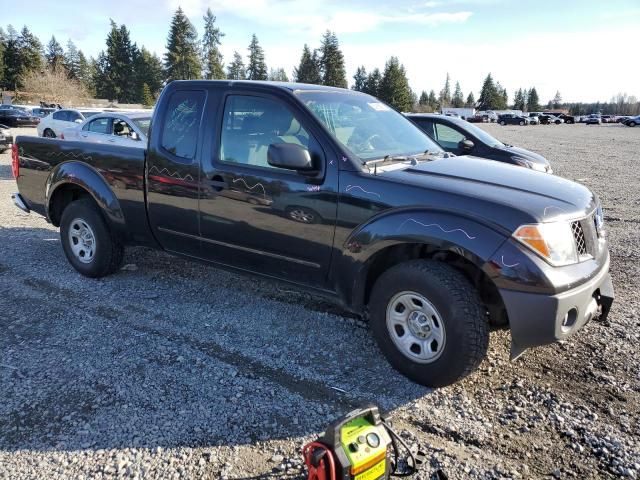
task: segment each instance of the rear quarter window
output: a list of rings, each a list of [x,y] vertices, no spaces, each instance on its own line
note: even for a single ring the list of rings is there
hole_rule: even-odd
[[[195,157],[197,148],[200,125],[205,97],[205,91],[176,91],[171,94],[167,104],[161,140],[161,147],[168,152],[189,164]]]

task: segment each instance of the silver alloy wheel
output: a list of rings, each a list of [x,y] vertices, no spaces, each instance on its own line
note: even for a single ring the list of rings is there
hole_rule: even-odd
[[[88,223],[80,218],[75,218],[70,223],[68,235],[71,249],[75,257],[81,262],[86,264],[91,263],[94,257],[96,249],[96,241],[94,233]]]
[[[435,306],[422,295],[412,291],[404,291],[395,295],[387,305],[386,319],[387,329],[392,340],[401,353],[411,360],[417,363],[430,363],[438,359],[443,352],[446,342],[446,336],[444,324],[440,315]]]
[[[311,212],[301,209],[294,209],[290,211],[289,216],[294,220],[304,223],[310,223],[314,220],[314,216]]]

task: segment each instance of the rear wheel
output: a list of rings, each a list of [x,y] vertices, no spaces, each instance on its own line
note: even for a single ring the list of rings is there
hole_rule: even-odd
[[[56,138],[56,134],[51,129],[47,128],[48,129],[45,129],[43,133],[43,137],[50,138]]]
[[[505,126],[506,124],[506,122],[504,121],[500,121],[500,125]]]
[[[524,126],[525,122],[524,124],[524,121],[520,121],[519,124],[520,126]]]
[[[85,276],[95,278],[106,276],[118,270],[122,264],[124,253],[123,245],[112,232],[96,204],[89,198],[82,198],[71,203],[64,210],[61,217],[60,234],[62,245],[66,256],[70,264],[80,273]]]
[[[633,121],[632,121],[628,123],[628,126],[633,127],[637,126],[635,125],[637,124]]]
[[[448,265],[432,260],[415,260],[394,266],[380,276],[373,289],[369,306],[372,332],[380,348],[393,367],[413,381],[429,387],[442,387],[453,383],[472,373],[484,359],[488,347],[489,329],[484,307],[475,289],[463,275]]]

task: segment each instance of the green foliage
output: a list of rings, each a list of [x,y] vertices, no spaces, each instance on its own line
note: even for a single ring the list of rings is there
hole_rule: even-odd
[[[426,91],[424,90],[423,89],[419,98],[418,103],[419,105],[425,107],[429,105],[429,97]]]
[[[165,76],[167,81],[186,79],[196,79],[200,78],[202,69],[201,64],[196,30],[181,8],[178,8],[173,16],[166,47],[167,51],[164,56]]]
[[[136,52],[134,60],[134,72],[136,84],[136,92],[139,92],[135,103],[142,103],[146,105],[144,91],[145,84],[153,100],[157,97],[163,85],[163,73],[162,62],[158,56],[150,52],[143,46],[140,50]]]
[[[361,65],[357,70],[354,76],[353,75],[354,80],[354,84],[351,89],[358,91],[363,92],[366,86],[367,78],[367,73],[365,67]]]
[[[276,69],[271,68],[268,76],[268,80],[273,81],[285,82],[289,82],[289,80],[284,68],[280,68]]]
[[[322,79],[317,51],[311,52],[307,44],[305,43],[299,65],[294,70],[294,79],[296,82],[312,84],[322,84]]]
[[[61,45],[56,40],[55,36],[52,37],[48,44],[46,49],[45,56],[47,63],[49,67],[55,70],[59,68],[63,68],[65,60],[64,55],[64,51]]]
[[[237,51],[234,51],[233,60],[227,69],[227,78],[233,80],[242,80],[246,79],[246,72],[242,57]]]
[[[400,64],[397,57],[392,57],[386,62],[384,73],[379,87],[380,99],[384,101],[395,108],[400,111],[407,111],[411,110],[413,103],[412,92],[409,86],[404,66]]]
[[[259,44],[257,36],[253,33],[251,42],[248,48],[249,54],[249,61],[246,70],[246,76],[248,80],[268,80],[267,68],[263,49]]]
[[[539,97],[536,89],[533,86],[529,91],[527,97],[526,109],[530,112],[534,112],[540,110]]]
[[[0,26],[0,89],[3,88],[4,82],[4,73],[5,69],[4,56],[6,37],[4,30]]]
[[[87,59],[81,50],[78,50],[78,79],[90,96],[95,96],[96,93],[95,88],[94,79],[96,71],[96,62],[94,58]]]
[[[442,108],[451,106],[452,98],[451,96],[450,79],[449,73],[447,73],[446,78],[445,84],[443,88],[440,93],[439,99],[440,107]]]
[[[516,92],[514,96],[514,104],[513,106],[515,110],[527,111],[526,98],[526,91],[523,91],[520,87]]]
[[[208,8],[206,14],[203,18],[205,22],[203,40],[203,63],[205,68],[204,75],[204,79],[222,79],[226,78],[223,65],[223,58],[218,47],[221,43],[221,39],[225,34],[220,31],[215,24],[216,18],[213,14],[210,8]]]
[[[80,53],[75,44],[70,40],[69,40],[67,44],[67,49],[64,55],[64,66],[70,79],[78,80],[80,76]]]
[[[562,99],[561,95],[559,91],[557,91],[554,97],[549,103],[551,108],[555,108],[556,109],[560,108],[560,107],[562,103]]]
[[[481,110],[502,110],[507,108],[507,101],[508,99],[506,90],[501,86],[499,82],[496,84],[489,72],[483,83],[478,102],[478,108]]]
[[[364,87],[363,92],[376,97],[380,97],[380,86],[382,79],[382,75],[379,69],[375,68],[372,72],[368,74]]]
[[[19,41],[19,56],[21,64],[21,70],[24,73],[34,70],[42,70],[43,66],[42,53],[42,45],[38,38],[30,32],[28,28],[24,26],[20,34]]]
[[[119,28],[112,19],[110,22],[111,28],[106,40],[106,51],[101,52],[98,57],[94,82],[97,96],[111,100],[116,100],[123,103],[133,103],[139,100],[140,89],[136,89],[137,84],[134,63],[139,53],[136,45],[131,42],[129,31],[123,23]]]
[[[20,41],[19,36],[15,29],[10,24],[7,28],[7,33],[5,37],[3,57],[4,63],[4,86],[9,89],[16,90],[22,87],[21,76],[25,73],[21,62],[20,47]]]
[[[465,105],[463,93],[460,86],[459,82],[456,82],[454,93],[452,99],[452,106],[455,108],[461,108]]]
[[[470,92],[467,98],[465,105],[465,107],[472,108],[474,108],[476,103],[474,94],[472,93],[474,92]]]
[[[435,91],[432,89],[429,94],[429,98],[428,103],[432,110],[436,110],[438,107],[438,101],[436,97]]]
[[[322,82],[324,85],[347,88],[347,82],[344,58],[343,54],[339,47],[339,43],[336,34],[327,30],[323,36],[320,51],[320,61],[322,77]]]
[[[142,86],[141,99],[141,103],[146,106],[150,107],[154,105],[155,101],[155,100],[148,85],[144,82]]]

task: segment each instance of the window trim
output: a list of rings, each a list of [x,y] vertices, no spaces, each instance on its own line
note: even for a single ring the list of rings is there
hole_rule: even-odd
[[[158,149],[161,153],[169,158],[171,162],[186,166],[199,164],[199,157],[203,149],[204,133],[204,120],[208,103],[209,93],[207,89],[199,88],[177,88],[169,93],[167,100],[164,102],[166,106],[163,111],[161,121],[159,122],[161,126],[158,139]],[[166,121],[169,111],[169,107],[172,97],[177,94],[182,94],[187,93],[198,93],[203,95],[200,116],[198,124],[198,133],[196,141],[196,147],[193,158],[187,158],[176,155],[165,148],[163,142],[164,132]]]
[[[282,168],[272,167],[267,167],[245,163],[225,161],[221,159],[222,138],[224,127],[226,107],[230,97],[255,97],[268,100],[282,105],[290,111],[294,118],[316,143],[319,148],[319,162],[318,175],[312,178],[324,178],[326,170],[326,160],[327,156],[321,141],[318,140],[318,136],[310,126],[308,121],[302,113],[300,107],[293,102],[279,96],[261,92],[242,90],[233,90],[231,89],[224,92],[220,101],[221,108],[218,117],[216,121],[216,125],[219,129],[214,146],[212,163],[214,167],[222,167],[220,166],[239,168],[242,170],[260,172],[271,172],[275,174],[307,178],[296,171]]]
[[[90,125],[95,122],[101,119],[106,119],[108,123],[107,131],[112,129],[112,121],[111,117],[99,117],[89,121],[86,125],[88,128],[85,130],[83,126],[83,131],[86,131],[86,132],[92,134],[105,135],[107,136],[111,134],[107,133],[98,132],[90,130]]]

